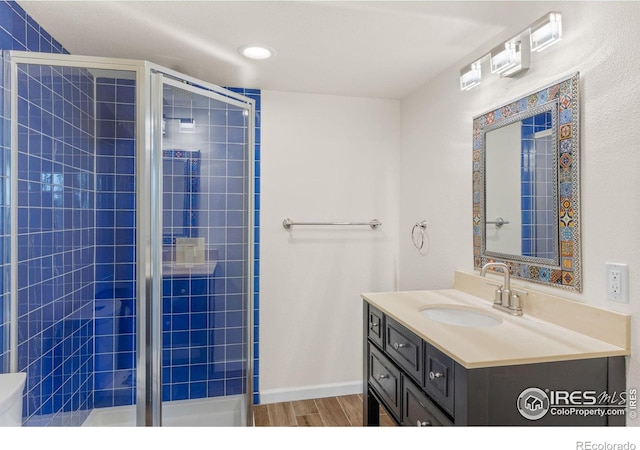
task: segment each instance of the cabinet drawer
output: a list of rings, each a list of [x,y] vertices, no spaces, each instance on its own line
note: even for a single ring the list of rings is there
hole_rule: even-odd
[[[387,316],[385,320],[385,339],[384,346],[385,352],[403,368],[406,372],[417,380],[422,380],[423,370],[423,359],[422,340],[412,332],[394,320]]]
[[[368,322],[367,324],[368,328],[367,335],[370,340],[378,345],[382,348],[383,344],[383,313],[376,308],[368,304]]]
[[[396,367],[375,346],[369,344],[369,384],[374,389],[389,411],[396,415],[396,417],[400,417],[400,373]]]
[[[425,389],[440,406],[453,415],[454,413],[454,360],[429,344],[425,344]]]
[[[402,377],[403,388],[402,393],[402,425],[409,426],[436,426],[453,425],[452,421],[413,383],[406,377]]]

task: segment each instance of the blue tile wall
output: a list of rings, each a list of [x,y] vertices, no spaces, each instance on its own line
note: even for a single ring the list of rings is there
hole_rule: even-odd
[[[547,225],[553,219],[553,194],[546,188],[549,184],[545,178],[552,163],[552,147],[550,143],[542,139],[534,137],[535,133],[552,128],[552,115],[550,111],[526,118],[522,121],[521,134],[522,149],[521,176],[522,243],[522,255],[527,256],[535,256],[545,258],[553,258],[553,238]]]
[[[95,354],[95,378],[94,407],[130,405],[135,403],[135,219],[136,184],[135,175],[135,83],[132,79],[98,78],[96,82],[96,245]]]
[[[535,187],[533,184],[535,181],[535,147],[533,138],[534,128],[534,117],[529,117],[522,121],[521,135],[522,149],[522,171],[521,182],[522,238],[522,254],[526,256],[533,256],[535,253],[535,237],[534,224],[532,220],[531,213],[535,207]]]
[[[27,425],[65,425],[82,423],[92,405],[93,366],[94,232],[94,153],[93,78],[83,69],[19,65],[18,70],[18,154],[17,162],[18,192],[18,370],[27,372],[26,402],[24,406]]]
[[[0,3],[0,49],[9,50],[31,51],[49,53],[68,53],[59,42],[48,33],[45,29],[41,27],[29,16],[19,4],[13,1],[8,1],[2,0]]]
[[[93,203],[92,155],[86,151],[91,145],[92,125],[92,89],[86,73],[80,71],[22,67],[19,76],[19,111],[18,160],[12,162],[18,178],[18,369],[28,374],[23,414],[26,424],[65,425],[81,423],[92,402],[93,364],[92,354],[93,316],[92,312],[93,286]],[[62,53],[67,53],[62,46],[43,29],[15,2],[1,1],[0,6],[0,49]],[[2,235],[2,280],[8,280],[9,262],[9,236],[8,205],[3,204],[0,216]],[[7,333],[9,317],[4,306],[0,324],[2,370],[8,370]],[[0,140],[2,159],[9,162],[8,137],[3,135]],[[3,283],[1,301],[8,301],[8,283]],[[0,112],[0,130],[7,131],[4,112]],[[77,96],[74,104],[61,98],[70,92]],[[5,96],[7,87],[3,78],[0,91]]]

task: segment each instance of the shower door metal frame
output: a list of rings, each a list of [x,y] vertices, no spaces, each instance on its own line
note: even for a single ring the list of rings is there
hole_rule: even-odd
[[[161,115],[151,107],[159,97],[162,106],[162,86],[167,80],[200,94],[238,106],[248,111],[247,130],[247,209],[248,225],[247,248],[247,342],[246,399],[247,425],[253,424],[253,387],[254,301],[254,220],[255,114],[255,100],[223,88],[146,61],[114,58],[18,51],[7,51],[11,83],[11,104],[9,113],[11,162],[18,161],[18,137],[17,110],[17,64],[30,64],[85,68],[89,70],[109,70],[135,73],[136,85],[136,300],[136,426],[162,426],[162,372],[161,367],[162,341],[161,337],[162,315],[162,180]],[[18,339],[17,322],[17,284],[18,278],[17,225],[18,184],[16,175],[10,178],[10,228],[11,232],[10,273],[10,372],[18,371],[17,344]]]
[[[152,348],[153,357],[158,376],[149,381],[154,395],[152,407],[146,409],[146,421],[152,414],[153,422],[148,425],[161,425],[162,385],[161,373],[162,349],[162,291],[161,287],[162,271],[162,212],[162,176],[163,172],[162,143],[162,110],[163,88],[165,84],[232,105],[247,111],[246,141],[247,153],[247,257],[246,265],[247,281],[247,314],[246,318],[247,366],[245,373],[246,381],[246,425],[253,425],[253,372],[254,314],[254,232],[255,222],[254,205],[255,183],[254,179],[255,157],[255,100],[203,81],[151,63],[147,63],[148,77],[151,81],[151,103],[147,120],[151,125],[151,156],[150,165],[152,169],[151,180],[152,192],[151,204],[155,207],[149,214],[154,241],[151,246],[156,250],[156,257],[150,260],[154,283],[150,286],[154,296],[152,309],[146,311],[154,317],[147,317],[147,322],[155,336],[153,340],[159,347]],[[138,422],[142,419],[142,410],[137,408]]]

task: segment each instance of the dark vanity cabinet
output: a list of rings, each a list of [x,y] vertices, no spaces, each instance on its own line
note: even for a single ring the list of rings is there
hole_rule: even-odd
[[[383,405],[397,425],[418,426],[466,425],[563,426],[591,426],[624,425],[624,415],[607,415],[547,414],[534,420],[525,417],[518,411],[518,399],[526,389],[536,388],[550,392],[594,392],[620,395],[625,390],[624,357],[609,357],[467,369],[408,329],[396,320],[365,301],[364,306],[365,333],[364,338],[364,426],[379,426],[379,405]],[[617,398],[611,397],[612,405]]]

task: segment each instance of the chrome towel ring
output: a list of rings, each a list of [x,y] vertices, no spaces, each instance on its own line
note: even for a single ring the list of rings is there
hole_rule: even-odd
[[[428,254],[430,249],[430,239],[427,230],[428,224],[426,220],[422,220],[414,225],[411,231],[411,239],[414,246],[422,255]],[[425,241],[427,245],[425,251]]]

